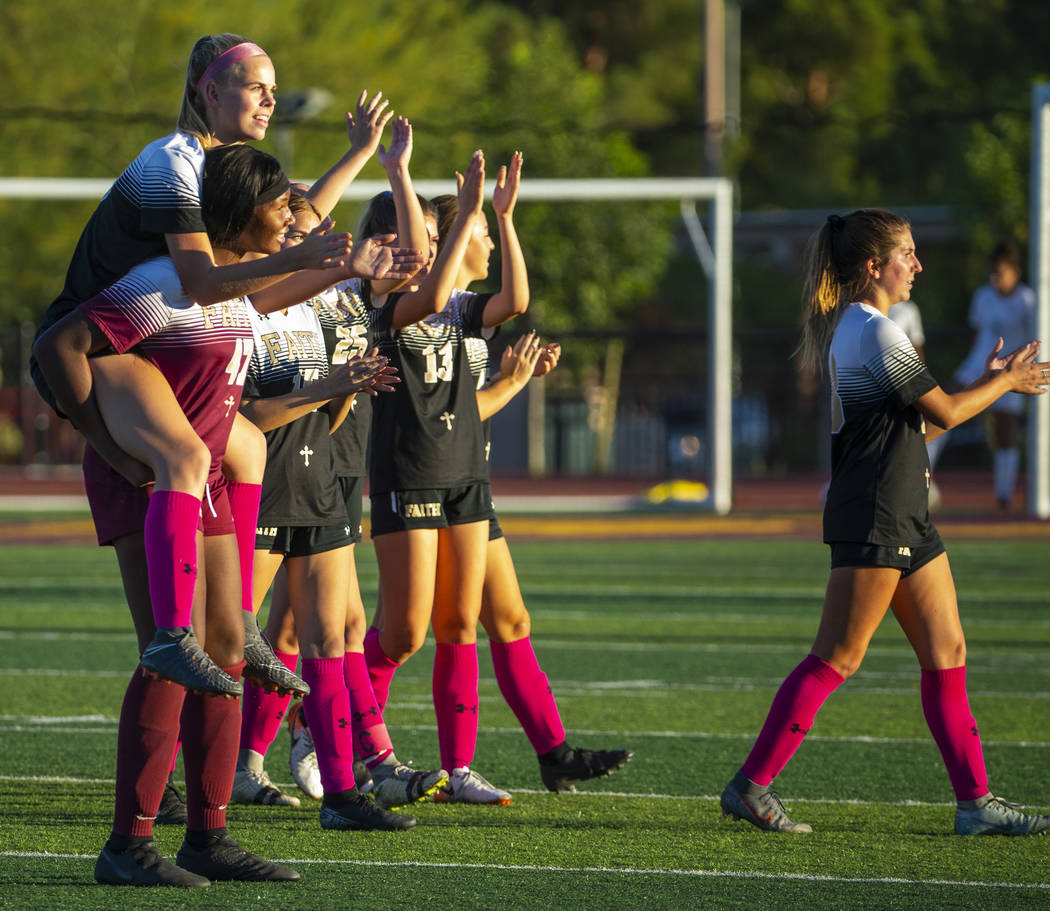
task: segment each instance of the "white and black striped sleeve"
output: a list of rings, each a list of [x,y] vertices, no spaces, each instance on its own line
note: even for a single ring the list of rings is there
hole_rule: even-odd
[[[937,382],[918,355],[901,328],[889,318],[870,319],[864,329],[861,341],[861,356],[866,369],[885,395],[903,407],[911,405],[915,400],[938,386]]]

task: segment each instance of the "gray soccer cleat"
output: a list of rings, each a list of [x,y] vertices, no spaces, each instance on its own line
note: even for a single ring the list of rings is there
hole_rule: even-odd
[[[809,824],[793,822],[789,819],[778,795],[768,787],[760,788],[744,776],[741,771],[726,786],[721,796],[721,807],[723,816],[746,820],[762,830],[798,833],[809,833],[813,830]]]
[[[416,770],[403,762],[388,767],[381,764],[372,770],[374,784],[372,794],[378,805],[385,809],[392,809],[433,797],[449,780],[449,774],[443,769],[427,771]]]
[[[1050,830],[1050,815],[1026,814],[1019,811],[1019,806],[989,794],[984,798],[966,802],[966,808],[958,805],[955,816],[954,829],[956,835],[997,835],[1020,836],[1037,834]]]
[[[300,677],[288,669],[275,654],[259,629],[257,618],[251,611],[241,611],[245,630],[244,657],[246,663],[243,673],[244,677],[267,691],[275,690],[282,695],[304,696],[310,693],[310,687]]]
[[[157,628],[154,637],[143,652],[140,661],[146,675],[170,681],[183,686],[189,691],[226,696],[240,696],[243,691],[242,684],[227,674],[204,652],[190,627]]]

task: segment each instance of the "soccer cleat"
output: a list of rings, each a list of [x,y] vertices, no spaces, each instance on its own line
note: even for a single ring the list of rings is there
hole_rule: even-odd
[[[211,885],[208,878],[180,868],[159,854],[156,844],[151,840],[118,854],[104,846],[94,867],[94,879],[100,883],[114,885],[197,887],[205,887]]]
[[[273,784],[265,770],[252,770],[238,768],[235,772],[234,782],[231,799],[237,803],[257,805],[298,807],[301,803],[297,797],[284,793]]]
[[[409,815],[394,813],[381,807],[371,798],[361,794],[356,788],[333,795],[325,795],[320,812],[320,823],[322,828],[338,830],[360,830],[403,831],[413,828],[416,824],[416,819]]]
[[[1026,814],[1019,811],[1019,805],[1008,802],[1000,798],[989,795],[967,804],[981,804],[965,809],[957,807],[954,825],[955,835],[997,835],[1020,836],[1036,834],[1050,830],[1050,815]]]
[[[318,800],[324,796],[315,749],[309,730],[305,723],[301,703],[296,703],[290,707],[288,715],[288,725],[291,741],[289,759],[291,774],[298,787],[310,798]]]
[[[169,774],[154,823],[160,825],[185,825],[187,821],[187,811],[185,802],[181,794],[174,785],[173,774]]]
[[[723,816],[746,820],[762,830],[801,833],[809,833],[813,831],[809,824],[793,822],[789,819],[777,793],[768,788],[760,789],[753,785],[745,778],[743,783],[737,780],[744,777],[741,772],[726,787],[721,796],[721,807]]]
[[[373,784],[372,794],[377,804],[385,809],[392,809],[423,800],[436,794],[449,780],[449,774],[443,769],[428,771],[416,770],[403,762],[390,766],[379,765],[373,771]]]
[[[174,682],[193,692],[229,696],[240,696],[243,691],[242,685],[217,666],[201,647],[190,627],[157,628],[153,639],[142,653],[140,663],[147,675]]]
[[[596,778],[609,775],[622,767],[633,758],[633,751],[627,750],[597,751],[578,748],[571,748],[563,760],[555,763],[540,761],[540,773],[544,784],[551,792],[574,792],[576,784]]]
[[[434,800],[440,803],[464,803],[509,806],[513,800],[509,793],[494,786],[476,772],[467,767],[453,770],[447,784],[435,793]]]
[[[249,611],[241,611],[245,630],[244,657],[246,664],[243,672],[243,676],[267,691],[275,690],[282,695],[304,696],[310,693],[310,687],[300,677],[288,669],[277,657],[259,629],[255,615]]]
[[[214,881],[225,880],[264,882],[287,882],[300,880],[300,873],[290,868],[261,858],[243,849],[240,844],[226,834],[211,838],[206,848],[196,849],[185,840],[175,860],[179,867]]]

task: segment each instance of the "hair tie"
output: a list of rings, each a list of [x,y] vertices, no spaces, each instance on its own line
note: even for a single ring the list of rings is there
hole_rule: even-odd
[[[839,214],[832,214],[827,217],[827,222],[832,230],[836,230],[840,228],[844,225],[844,220]]]
[[[206,69],[196,85],[196,90],[199,94],[206,83],[220,72],[248,58],[255,56],[268,56],[262,48],[251,42],[244,42],[230,48],[215,58]]]

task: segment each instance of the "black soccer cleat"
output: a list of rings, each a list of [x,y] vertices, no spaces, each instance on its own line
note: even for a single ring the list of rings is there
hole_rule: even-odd
[[[156,844],[150,840],[118,854],[107,847],[103,847],[94,869],[94,879],[100,883],[114,885],[195,887],[205,887],[210,885],[210,880],[173,864],[159,854]]]
[[[333,795],[325,795],[320,812],[320,823],[322,828],[340,830],[406,831],[416,826],[416,819],[409,815],[394,813],[379,806],[372,798],[361,794],[355,788]]]
[[[142,653],[140,663],[147,675],[170,681],[183,686],[190,691],[212,695],[239,696],[244,692],[241,683],[227,674],[204,652],[190,627],[173,627],[169,628],[158,628],[153,639]]]
[[[177,825],[184,826],[187,821],[187,810],[184,798],[174,784],[173,775],[169,774],[154,823],[158,825]]]
[[[285,666],[275,654],[259,628],[257,619],[251,611],[242,611],[242,617],[245,629],[244,658],[246,663],[243,673],[244,677],[267,691],[275,690],[282,695],[303,696],[309,694],[310,688],[308,684]]]
[[[290,882],[300,880],[300,873],[290,868],[261,858],[243,849],[238,842],[225,834],[212,838],[206,848],[198,850],[184,841],[175,860],[179,867],[214,881]]]
[[[633,750],[591,750],[579,748],[570,748],[569,752],[560,760],[555,762],[540,760],[540,773],[544,784],[550,792],[571,792],[575,790],[575,785],[596,778],[606,776],[623,767],[633,756]]]

